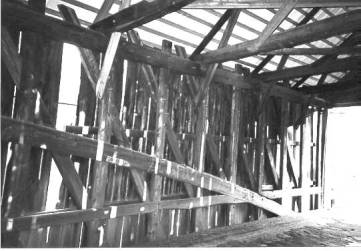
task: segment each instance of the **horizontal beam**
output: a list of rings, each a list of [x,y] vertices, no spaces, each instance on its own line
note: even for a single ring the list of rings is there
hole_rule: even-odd
[[[101,219],[111,219],[134,215],[149,213],[153,212],[159,209],[190,209],[225,204],[244,203],[244,201],[239,200],[223,195],[218,195],[214,196],[209,196],[203,197],[172,200],[167,200],[156,202],[149,202],[108,206],[103,208],[94,208],[82,210],[60,211],[47,212],[17,217],[15,218],[3,218],[1,226],[2,226],[1,231],[4,232],[19,231],[23,230],[36,229],[43,227],[62,224],[76,223]]]
[[[295,214],[293,212],[283,207],[283,206],[256,193],[210,174],[197,171],[191,167],[155,157],[150,155],[132,150],[127,148],[106,143],[98,142],[92,139],[63,132],[54,129],[25,122],[15,120],[2,116],[1,119],[2,127],[1,136],[15,141],[19,140],[20,134],[24,135],[24,143],[34,146],[40,146],[45,144],[48,150],[62,153],[66,153],[86,158],[96,159],[108,163],[126,167],[130,169],[135,168],[139,170],[157,174],[196,186],[232,197],[249,203],[281,216]]]
[[[102,33],[81,27],[47,16],[38,13],[18,4],[6,1],[2,4],[3,12],[3,24],[8,25],[19,26],[19,28],[33,31],[52,39],[74,44],[80,47],[87,48],[104,52],[108,43],[108,38]],[[151,65],[168,69],[180,74],[188,74],[203,77],[206,73],[206,66],[190,60],[174,55],[168,54],[152,48],[133,44],[121,39],[119,43],[118,54],[128,60]],[[227,70],[217,69],[214,78],[214,82],[235,86],[242,89],[247,89],[262,88],[269,89],[269,84],[259,84],[257,80],[246,79],[241,75]],[[286,87],[276,86],[270,95],[285,98],[295,102],[315,102],[314,105],[323,105],[325,102],[314,101],[304,94]]]
[[[178,10],[190,3],[195,1],[193,0],[159,0],[147,1],[143,0],[124,9],[112,15],[97,22],[90,26],[91,29],[99,30],[104,31],[112,31],[125,32],[149,22],[154,20],[160,18],[165,15]]]
[[[309,65],[301,66],[290,68],[269,72],[265,72],[258,75],[258,77],[264,81],[271,82],[282,80],[288,80],[301,77],[313,75],[317,75],[326,73],[337,72],[342,72],[346,71],[360,68],[361,57],[350,57],[342,59],[338,59],[321,64],[317,65]]]
[[[263,53],[260,54],[264,55],[341,55],[345,54],[350,55],[361,55],[361,46],[356,46],[358,47],[346,47],[324,48],[286,48]]]
[[[308,24],[302,25],[289,30],[271,35],[263,44],[256,48],[257,43],[257,39],[248,41],[205,53],[198,56],[195,59],[205,63],[226,62],[224,61],[234,60],[247,57],[274,50],[292,47],[306,43],[323,39],[337,35],[348,33],[360,29],[361,15],[361,9],[332,17]]]
[[[315,86],[307,86],[299,88],[300,91],[311,94],[325,95],[344,91],[348,89],[361,86],[361,79],[357,80],[355,79],[354,81],[350,80],[351,81],[340,81],[336,83],[329,83],[321,85]]]
[[[214,9],[221,8],[219,9],[236,8],[280,8],[284,2],[284,0],[266,0],[268,1],[262,0],[221,0],[223,1],[215,0],[197,0],[197,1],[183,8],[195,9],[193,8],[200,9],[204,9],[209,8]],[[296,3],[296,8],[307,8],[322,7],[326,8],[335,7],[361,7],[361,2],[358,0],[298,0],[297,5]]]

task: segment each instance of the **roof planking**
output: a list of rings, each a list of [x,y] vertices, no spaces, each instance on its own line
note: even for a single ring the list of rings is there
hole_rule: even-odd
[[[135,29],[139,34],[144,43],[149,46],[160,48],[163,39],[170,40],[175,44],[184,46],[188,55],[190,55],[225,11],[225,9],[183,9],[179,11],[171,13],[161,18],[148,23]],[[278,10],[276,9],[242,9],[232,35],[229,41],[230,45],[250,40],[257,38]],[[74,9],[82,23],[86,27],[92,24],[103,1],[67,0],[47,0],[47,14],[60,18],[57,6],[59,4],[64,4]],[[311,11],[311,8],[295,8],[274,32],[281,32],[293,28],[304,18],[307,13]],[[340,45],[349,34],[345,34],[341,36],[337,36],[303,45],[295,46],[298,48],[330,48]],[[263,55],[257,55],[234,61],[225,62],[222,64],[225,68],[234,69],[234,64],[240,64],[253,70],[267,56]],[[321,57],[320,55],[291,55],[287,60],[284,68],[287,68],[311,64]],[[322,8],[308,23],[317,21],[355,9],[355,7],[345,8]],[[204,52],[217,49],[217,47],[227,23],[226,22],[205,49]],[[270,71],[275,71],[282,56],[275,56],[268,62],[260,73]],[[326,75],[325,83],[330,83],[337,82],[346,74],[341,72]],[[309,77],[303,85],[316,85],[320,79],[321,75]],[[120,0],[116,0],[109,12],[109,15],[116,13],[119,8]],[[132,0],[131,5],[141,1],[139,0]],[[297,82],[298,78],[294,81],[290,81],[291,86]]]

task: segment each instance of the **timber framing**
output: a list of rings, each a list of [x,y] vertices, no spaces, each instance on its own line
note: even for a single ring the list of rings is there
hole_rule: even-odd
[[[241,187],[230,182],[226,182],[222,179],[207,173],[197,171],[190,167],[166,160],[157,158],[143,153],[138,152],[119,146],[104,143],[103,153],[101,159],[104,163],[114,164],[153,173],[155,172],[160,175],[179,180],[212,191],[224,194],[236,199],[242,200],[265,209],[278,215],[294,215],[293,211],[285,210],[281,205],[245,188]],[[18,121],[4,117],[1,118],[2,126],[2,138],[18,141],[22,131],[25,143],[40,147],[44,143],[49,150],[65,154],[70,152],[77,156],[95,159],[97,154],[97,141],[48,128],[30,123]],[[115,152],[117,157],[113,157]]]
[[[328,109],[334,107],[361,105],[361,51],[360,42],[361,4],[359,0],[289,0],[142,0],[132,5],[131,1],[104,0],[98,7],[83,0],[64,0],[57,6],[51,0],[3,1],[1,41],[2,62],[1,95],[1,219],[2,247],[125,247],[142,245],[148,241],[154,243],[219,227],[231,226],[272,217],[292,217],[324,208],[327,202],[325,152]],[[68,57],[69,46],[65,43],[75,45],[77,52]]]
[[[234,45],[199,55],[199,56],[195,59],[205,63],[224,62],[229,60],[242,58],[286,47],[291,47],[305,43],[315,41],[337,35],[349,33],[359,29],[359,24],[361,20],[361,11],[358,10],[350,12],[337,16],[328,18],[311,24],[307,24],[270,36],[268,40],[260,46],[256,48],[257,39]]]
[[[9,23],[15,23],[21,28],[28,29],[37,32],[53,39],[74,44],[81,47],[96,50],[104,51],[108,40],[106,36],[102,33],[83,28],[72,24],[39,14],[19,4],[4,2],[2,8],[4,8],[4,20]],[[149,64],[160,67],[165,67],[177,72],[186,74],[202,76],[206,74],[206,69],[201,65],[196,62],[172,55],[160,52],[159,51],[148,47],[135,45],[124,40],[119,40],[120,55],[126,59],[138,62]],[[217,69],[214,76],[214,81],[230,85],[235,85],[241,88],[254,88],[255,86],[246,81],[242,75],[225,70]],[[279,96],[293,99],[294,97],[297,102],[313,102],[320,105],[323,101],[315,100],[297,92],[280,86],[274,86],[275,91],[271,91],[271,95]],[[262,88],[269,88],[261,83]],[[17,13],[11,15],[6,13]]]

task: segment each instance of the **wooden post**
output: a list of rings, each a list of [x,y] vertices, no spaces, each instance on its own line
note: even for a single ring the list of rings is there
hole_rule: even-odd
[[[108,177],[108,164],[101,161],[101,159],[103,152],[104,142],[110,142],[112,131],[112,111],[114,103],[114,89],[115,83],[114,79],[108,80],[109,75],[112,67],[113,61],[116,57],[116,52],[111,48],[118,45],[118,37],[121,34],[116,34],[111,37],[115,40],[111,40],[109,46],[109,55],[106,54],[104,61],[109,60],[111,63],[104,64],[101,73],[97,82],[102,86],[99,90],[99,94],[104,93],[99,103],[98,120],[98,133],[97,137],[98,141],[97,152],[97,158],[94,167],[93,179],[91,183],[91,191],[90,198],[88,202],[88,207],[101,207],[104,205],[105,197],[105,192],[107,183],[106,181]],[[102,221],[94,221],[89,223],[87,230],[87,241],[86,245],[89,247],[97,247],[104,241],[100,239],[100,233],[105,230]],[[102,91],[102,87],[106,87],[103,93]]]
[[[155,147],[155,155],[160,159],[164,158],[165,142],[166,138],[166,122],[169,118],[168,107],[168,99],[169,91],[168,87],[169,75],[169,71],[161,67],[160,71],[158,91],[157,114],[157,121],[156,125],[157,137]],[[151,214],[148,232],[149,239],[152,240],[158,239],[162,237],[161,233],[162,227],[161,229],[160,222],[161,212],[157,211]],[[152,175],[151,182],[150,196],[153,201],[161,201],[162,181],[162,177],[157,174]],[[163,39],[162,50],[171,53],[172,43]]]
[[[22,215],[27,212],[39,209],[39,205],[35,203],[35,194],[38,187],[31,184],[37,181],[37,177],[40,165],[41,151],[38,149],[33,149],[24,142],[22,135],[18,143],[14,145],[13,152],[13,160],[9,175],[10,179],[8,189],[3,199],[5,203],[4,208],[5,208],[4,217],[12,217]],[[43,38],[36,33],[25,31],[23,33],[21,46],[22,70],[20,80],[20,85],[16,95],[15,108],[15,117],[20,120],[31,121],[35,120],[35,114],[36,98],[41,85],[41,78],[43,54],[44,50]],[[29,233],[17,233],[4,237],[4,246],[13,245],[18,247],[25,246],[29,243],[30,238]],[[29,7],[39,12],[45,12],[45,1],[29,1]]]
[[[321,150],[320,148],[321,156],[321,161],[320,166],[321,178],[320,185],[322,190],[320,195],[321,197],[321,207],[324,208],[325,208],[325,175],[326,171],[325,166],[325,162],[326,142],[326,132],[327,126],[328,110],[326,109],[327,110],[322,110],[321,115],[322,124],[321,135]]]
[[[206,144],[206,138],[208,130],[208,107],[209,97],[208,90],[207,88],[205,96],[197,110],[196,133],[194,144],[194,153],[193,151],[194,160],[193,164],[196,169],[200,172],[204,171],[205,158]],[[198,209],[195,209],[194,213],[195,221],[195,232],[200,232],[198,231],[206,230],[208,226],[207,221],[207,216],[206,209],[202,208]],[[204,195],[202,190],[199,186],[197,189],[197,197],[201,198]]]
[[[239,136],[240,130],[240,116],[241,110],[240,103],[241,95],[240,91],[237,87],[233,87],[232,94],[231,122],[230,129],[230,137],[229,141],[230,147],[229,146],[230,169],[230,182],[237,184],[238,160],[239,142],[240,134]],[[229,206],[229,225],[233,225],[239,223],[241,223],[239,218],[240,210],[239,206],[234,204]],[[241,143],[243,144],[243,140]]]
[[[289,177],[287,167],[287,152],[288,150],[287,146],[288,142],[287,130],[289,122],[289,117],[290,105],[288,101],[282,98],[281,103],[281,126],[280,130],[281,148],[280,150],[281,154],[281,173],[282,189],[285,195],[286,194],[287,194],[287,190],[291,189],[290,188],[289,181]],[[282,204],[286,207],[291,207],[291,199],[288,195],[286,195],[282,197]]]
[[[301,186],[302,188],[306,188],[310,187],[310,179],[311,159],[311,150],[310,146],[311,126],[310,121],[311,123],[310,115],[306,116],[304,122],[302,126],[301,151]],[[304,213],[310,210],[310,196],[307,192],[302,195],[301,200],[301,212]],[[310,108],[306,107],[305,111],[306,113],[304,114],[307,114],[308,109]]]
[[[1,67],[1,114],[7,116],[12,117],[13,109],[13,103],[15,87],[16,82],[13,78],[19,79],[21,75],[19,71],[16,77],[11,75],[10,71],[4,62],[2,62]],[[11,171],[7,168],[6,163],[8,152],[8,142],[1,141],[1,198],[4,199],[4,192],[5,184],[7,179],[7,175]],[[7,43],[12,45],[13,50],[18,56],[16,45],[19,39],[19,32],[15,30],[9,30],[3,27],[1,31],[2,33],[1,37],[2,41],[2,50],[6,50],[6,46],[4,46],[3,41],[7,41]],[[2,207],[2,217],[6,208]],[[2,57],[4,57],[4,52],[2,52]],[[4,202],[2,202],[2,206],[4,206]]]
[[[262,193],[262,187],[265,177],[264,171],[265,159],[265,153],[266,131],[266,107],[268,106],[263,106],[263,102],[267,102],[266,98],[266,94],[261,92],[259,95],[258,103],[258,107],[261,109],[257,109],[259,112],[257,120],[257,132],[256,143],[255,168],[257,180],[257,189],[258,193]],[[263,218],[264,214],[263,210],[259,208],[258,213],[258,219],[259,219]]]

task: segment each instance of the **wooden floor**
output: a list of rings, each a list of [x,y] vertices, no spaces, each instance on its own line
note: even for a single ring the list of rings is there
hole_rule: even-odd
[[[279,217],[246,223],[239,225],[214,229],[201,233],[195,233],[163,241],[143,243],[137,245],[144,247],[148,246],[153,247],[159,246],[164,247],[268,247],[279,246],[296,247],[305,246],[309,247],[332,246],[357,246],[361,247],[361,224],[347,220],[328,216],[324,214],[314,214],[301,218]]]

